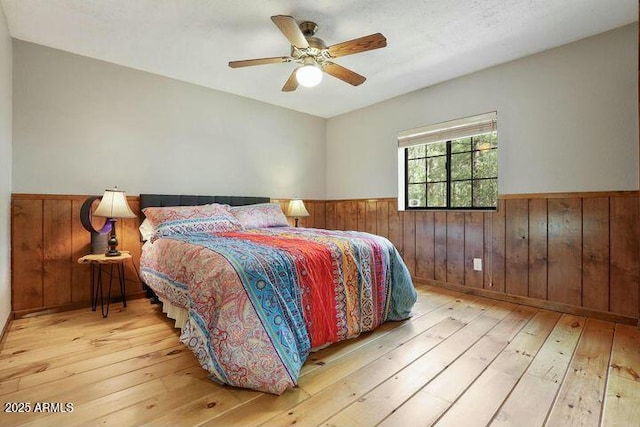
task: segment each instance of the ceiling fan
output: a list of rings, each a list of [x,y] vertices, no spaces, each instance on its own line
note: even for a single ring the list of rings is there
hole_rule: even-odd
[[[308,21],[303,22],[298,25],[293,17],[285,15],[277,15],[270,18],[291,43],[291,55],[287,56],[242,60],[229,62],[230,68],[236,68],[259,65],[293,62],[300,64],[292,73],[282,88],[283,92],[290,92],[296,90],[299,84],[306,87],[316,86],[322,79],[323,72],[355,86],[362,84],[367,78],[331,61],[335,58],[381,48],[386,46],[386,38],[380,33],[373,34],[337,44],[327,47],[324,41],[314,36],[318,28],[316,23]]]

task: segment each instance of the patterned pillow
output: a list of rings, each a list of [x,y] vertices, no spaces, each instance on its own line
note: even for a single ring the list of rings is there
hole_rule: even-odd
[[[208,233],[235,231],[242,229],[242,226],[230,211],[228,206],[217,204],[208,204],[210,205],[192,206],[160,207],[150,207],[143,209],[144,214],[150,221],[156,230],[152,241],[164,236],[203,232]]]
[[[289,226],[287,219],[282,211],[281,206],[276,203],[261,203],[263,204],[258,204],[243,206],[232,207],[231,210],[240,223],[245,228],[257,228],[272,227]]]

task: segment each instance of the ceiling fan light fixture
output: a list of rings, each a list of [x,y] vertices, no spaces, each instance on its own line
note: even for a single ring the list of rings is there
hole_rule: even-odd
[[[340,65],[333,62],[334,58],[355,54],[385,47],[387,43],[386,39],[381,33],[377,33],[336,44],[327,46],[322,39],[315,37],[318,25],[310,21],[305,21],[298,24],[293,16],[285,15],[275,15],[270,18],[289,42],[291,47],[289,56],[259,58],[229,62],[229,67],[237,68],[261,65],[292,62],[300,65],[293,69],[281,90],[285,92],[294,92],[299,86],[312,87],[316,86],[323,80],[323,74],[326,73],[353,86],[358,86],[364,82],[366,78]]]
[[[296,79],[299,84],[305,87],[313,87],[318,85],[322,80],[322,71],[318,65],[313,61],[305,61],[305,64],[297,69],[296,74]]]

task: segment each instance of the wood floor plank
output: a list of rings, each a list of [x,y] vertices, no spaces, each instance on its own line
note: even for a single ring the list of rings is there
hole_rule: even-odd
[[[388,355],[401,348],[401,354],[406,363],[420,356],[425,350],[431,338],[431,327],[435,328],[445,320],[449,321],[443,330],[439,332],[438,336],[440,340],[444,339],[443,334],[452,327],[456,330],[464,326],[465,321],[472,319],[482,313],[495,302],[488,305],[477,304],[477,298],[470,298],[463,296],[449,304],[397,329],[392,333],[370,345],[360,347],[350,354],[348,358],[339,359],[323,366],[321,370],[302,375],[297,385],[311,396],[316,395],[324,390],[331,390],[335,393],[333,386],[344,378],[349,377],[363,366],[368,365],[373,361],[380,360],[389,361]],[[257,405],[263,405],[261,401],[271,399],[267,396],[260,396],[257,401],[243,406],[244,411],[253,412]],[[286,408],[287,413],[296,414],[290,408]],[[269,419],[265,417],[261,422]],[[387,378],[383,377],[379,381]]]
[[[164,385],[162,379],[156,379],[102,397],[80,405],[75,405],[72,419],[64,419],[66,426],[71,426],[84,425],[97,418],[118,411],[135,404],[142,400],[167,392],[167,388]],[[54,425],[60,422],[60,414],[51,414],[35,419],[24,425],[31,427],[40,426],[44,427]]]
[[[381,338],[390,332],[398,328],[401,322],[387,322],[374,331],[363,334],[355,340],[347,340],[337,343],[311,354],[307,360],[301,371],[301,375],[305,375],[312,371],[320,368],[330,362],[356,350],[362,346],[369,345],[371,342]],[[453,300],[462,296],[460,292],[451,292],[453,293],[422,298],[417,302],[412,310],[412,317],[404,322],[415,322],[422,316],[453,302]]]
[[[155,364],[173,366],[172,361],[177,360],[176,366],[181,366],[185,364],[194,364],[195,360],[192,354],[182,344],[174,344],[174,346],[161,351],[157,351],[117,363],[112,364],[71,376],[62,378],[55,381],[43,384],[34,390],[19,388],[16,392],[5,395],[3,399],[15,401],[26,401],[31,397],[35,396],[40,400],[52,399],[59,395],[73,391],[81,390],[85,386],[93,385],[129,374],[139,373],[145,370],[152,370]]]
[[[411,327],[400,327],[387,336],[382,340],[376,341],[374,345],[363,347],[349,358],[340,360],[335,363],[322,366],[321,368],[301,378],[298,385],[310,394],[314,394],[360,368],[364,364],[369,363],[401,345],[408,340],[418,335],[425,330],[445,319],[450,317],[457,320],[463,321],[474,318],[488,307],[478,303],[479,299],[475,298],[466,299],[462,298],[449,305],[433,312],[411,323]]]
[[[514,305],[501,303],[488,310],[483,314],[472,321],[448,338],[442,343],[372,390],[323,423],[324,426],[366,426],[375,425],[383,420],[397,408],[444,370],[513,310]]]
[[[130,349],[132,345],[129,339],[140,339],[145,342],[160,336],[166,336],[169,332],[165,324],[157,324],[138,329],[135,336],[127,334],[112,336],[106,335],[102,337],[85,340],[80,339],[67,345],[62,345],[56,342],[47,344],[47,357],[43,361],[41,350],[35,348],[18,353],[7,359],[0,360],[0,379],[17,377],[27,375],[54,367],[61,366],[87,359],[96,354],[102,354],[121,350]]]
[[[390,427],[404,425],[412,425],[418,419],[423,425],[432,424],[445,412],[447,408],[461,396],[467,388],[501,352],[513,338],[530,320],[538,310],[526,307],[518,307],[505,318],[444,371],[386,418],[380,425]]]
[[[236,397],[226,388],[220,387],[219,389],[200,396],[184,405],[178,407],[173,411],[163,411],[164,415],[155,418],[148,424],[155,426],[175,426],[184,425],[193,426],[207,422],[221,414],[227,412],[232,408],[237,407],[241,401]]]
[[[640,329],[632,326],[617,324],[615,331],[604,404],[602,422],[602,426],[626,426],[633,425],[640,426]]]
[[[117,332],[121,330],[138,329],[143,326],[163,324],[168,327],[173,327],[173,322],[160,312],[157,306],[148,307],[142,300],[128,302],[128,310],[119,314],[112,308],[108,317],[103,319],[101,315],[87,309],[87,315],[67,318],[59,321],[53,318],[44,323],[31,323],[24,325],[20,325],[16,335],[22,334],[22,338],[36,335],[45,340],[55,339],[60,336],[83,335],[84,330]]]
[[[391,377],[410,363],[441,343],[447,338],[463,327],[465,323],[452,317],[447,317],[417,336],[360,369],[339,379],[339,381],[314,394],[308,399],[289,409],[264,424],[269,426],[300,425],[317,425],[326,419],[328,414],[337,413],[347,405],[361,398],[365,393]],[[322,411],[317,410],[322,407]]]
[[[123,334],[136,335],[140,334],[141,327],[148,327],[154,330],[163,329],[171,329],[171,327],[165,323],[161,323],[156,319],[148,315],[136,322],[132,319],[119,325],[117,330],[107,323],[100,325],[87,325],[81,322],[77,322],[71,329],[58,328],[59,332],[52,331],[47,335],[43,334],[32,336],[31,339],[10,341],[6,343],[4,354],[0,355],[0,361],[4,362],[10,360],[14,354],[19,354],[21,359],[24,359],[24,353],[31,351],[36,351],[40,348],[43,341],[56,346],[57,349],[63,353],[62,346],[77,346],[90,341],[104,343],[109,341],[110,336],[117,334],[119,339],[126,336]]]
[[[585,323],[586,318],[567,315],[563,315],[554,329],[520,380],[493,419],[492,426],[542,426],[553,403],[567,370]]]
[[[18,378],[11,378],[13,379],[4,380],[0,381],[0,396],[6,394],[14,392],[18,390],[18,386],[19,380]]]
[[[54,339],[73,334],[104,330],[112,330],[114,323],[118,323],[118,328],[131,329],[132,324],[135,327],[159,322],[152,316],[159,311],[157,307],[149,306],[141,301],[132,301],[128,303],[136,305],[136,314],[117,310],[113,305],[107,318],[102,318],[100,311],[94,312],[89,309],[79,310],[81,314],[77,316],[71,315],[58,319],[52,315],[40,316],[47,318],[40,322],[17,323],[27,319],[21,319],[14,321],[10,329],[11,334],[7,338],[7,346],[11,347],[17,345],[18,341],[38,336],[44,339]],[[78,325],[82,325],[82,330],[78,329]]]
[[[18,346],[20,341],[31,341],[35,338],[40,339],[54,339],[73,334],[77,335],[79,331],[77,326],[82,325],[82,333],[113,330],[114,322],[124,321],[117,328],[130,328],[133,324],[136,328],[145,324],[158,323],[152,315],[158,312],[157,308],[141,301],[133,301],[128,303],[138,305],[137,313],[133,315],[115,310],[111,311],[108,318],[102,318],[100,311],[94,312],[89,309],[66,312],[71,313],[81,312],[76,316],[71,314],[61,318],[57,318],[53,315],[39,316],[43,318],[41,322],[29,321],[32,319],[20,319],[13,321],[2,351]]]
[[[546,426],[553,427],[561,427],[569,425],[592,426],[598,426],[600,421],[609,359],[615,325],[612,323],[589,318],[586,323],[583,333],[577,347],[556,401],[546,422]]]
[[[76,376],[85,372],[115,364],[121,362],[131,362],[131,359],[138,358],[146,360],[150,360],[163,352],[169,352],[178,350],[182,351],[184,347],[176,344],[175,337],[170,336],[161,340],[156,343],[143,345],[119,351],[111,352],[94,357],[90,357],[76,363],[71,366],[66,365],[53,368],[27,375],[20,378],[19,390],[23,390],[30,387],[39,387],[48,382],[63,379],[67,377]]]
[[[97,399],[154,379],[160,376],[165,376],[175,371],[196,363],[192,354],[183,353],[177,357],[138,370],[130,371],[93,382],[83,381],[78,384],[65,380],[47,384],[41,388],[26,390],[3,396],[4,401],[20,402],[31,401],[50,402],[69,402],[78,405]],[[19,425],[40,417],[39,413],[19,413],[9,414],[8,423],[0,417],[0,425]]]
[[[16,359],[13,364],[4,369],[0,369],[0,381],[12,378],[18,378],[52,369],[58,368],[77,363],[95,357],[99,357],[105,354],[131,349],[132,347],[148,345],[166,338],[171,338],[177,340],[177,336],[173,334],[168,335],[166,330],[161,330],[126,339],[115,342],[97,346],[87,349],[51,357],[47,357],[39,360],[27,360],[23,361]],[[51,344],[43,344],[45,348]]]
[[[558,321],[560,315],[554,312],[542,311],[535,316],[529,323],[468,389],[462,397],[439,419],[435,425],[440,426],[486,426],[491,420],[533,359]],[[473,417],[468,416],[473,413]]]
[[[132,405],[99,418],[96,418],[91,424],[107,426],[114,426],[141,425],[151,422],[155,419],[188,403],[207,393],[210,388],[208,384],[202,382],[188,385],[177,390],[173,393],[158,394],[148,399],[136,403]],[[226,392],[222,388],[217,392]]]
[[[299,388],[289,389],[279,396],[265,394],[256,399],[252,400],[251,410],[246,410],[246,405],[241,406],[238,410],[225,412],[222,416],[214,418],[199,425],[202,426],[234,426],[239,425],[255,426],[290,408],[296,404],[309,398],[309,394]]]
[[[240,402],[228,388],[219,386],[206,381],[195,381],[183,387],[175,389],[174,392],[157,395],[95,420],[101,425],[112,425],[117,426],[130,425],[133,419],[136,425],[142,425],[147,424],[157,426],[163,426],[196,425],[196,421],[204,421],[224,411],[229,407],[235,406]]]
[[[73,413],[0,413],[0,426],[99,425],[215,425],[266,426],[339,424],[348,425],[381,423],[386,426],[442,425],[533,424],[539,425],[544,418],[548,426],[572,425],[639,426],[640,390],[640,334],[637,328],[588,319],[577,341],[579,327],[572,328],[574,317],[419,284],[412,319],[386,323],[377,330],[312,353],[302,370],[298,386],[279,396],[219,385],[210,380],[192,353],[178,342],[180,333],[161,312],[160,307],[143,300],[130,301],[126,310],[114,304],[107,319],[88,309],[13,320],[0,350],[0,402],[68,402],[74,405]]]

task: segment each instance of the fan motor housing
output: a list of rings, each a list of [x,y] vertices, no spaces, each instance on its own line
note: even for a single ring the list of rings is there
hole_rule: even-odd
[[[302,49],[292,46],[291,52],[291,56],[297,59],[306,57],[310,56],[315,57],[319,56],[327,47],[324,41],[319,38],[309,36],[305,37],[310,47]]]
[[[327,47],[323,40],[320,39],[315,37],[306,37],[307,42],[309,43],[310,47],[311,48],[319,50],[323,50],[327,48]]]
[[[305,21],[301,23],[300,22],[299,27],[304,36],[307,38],[312,36],[318,31],[319,27],[317,24],[311,21]]]

